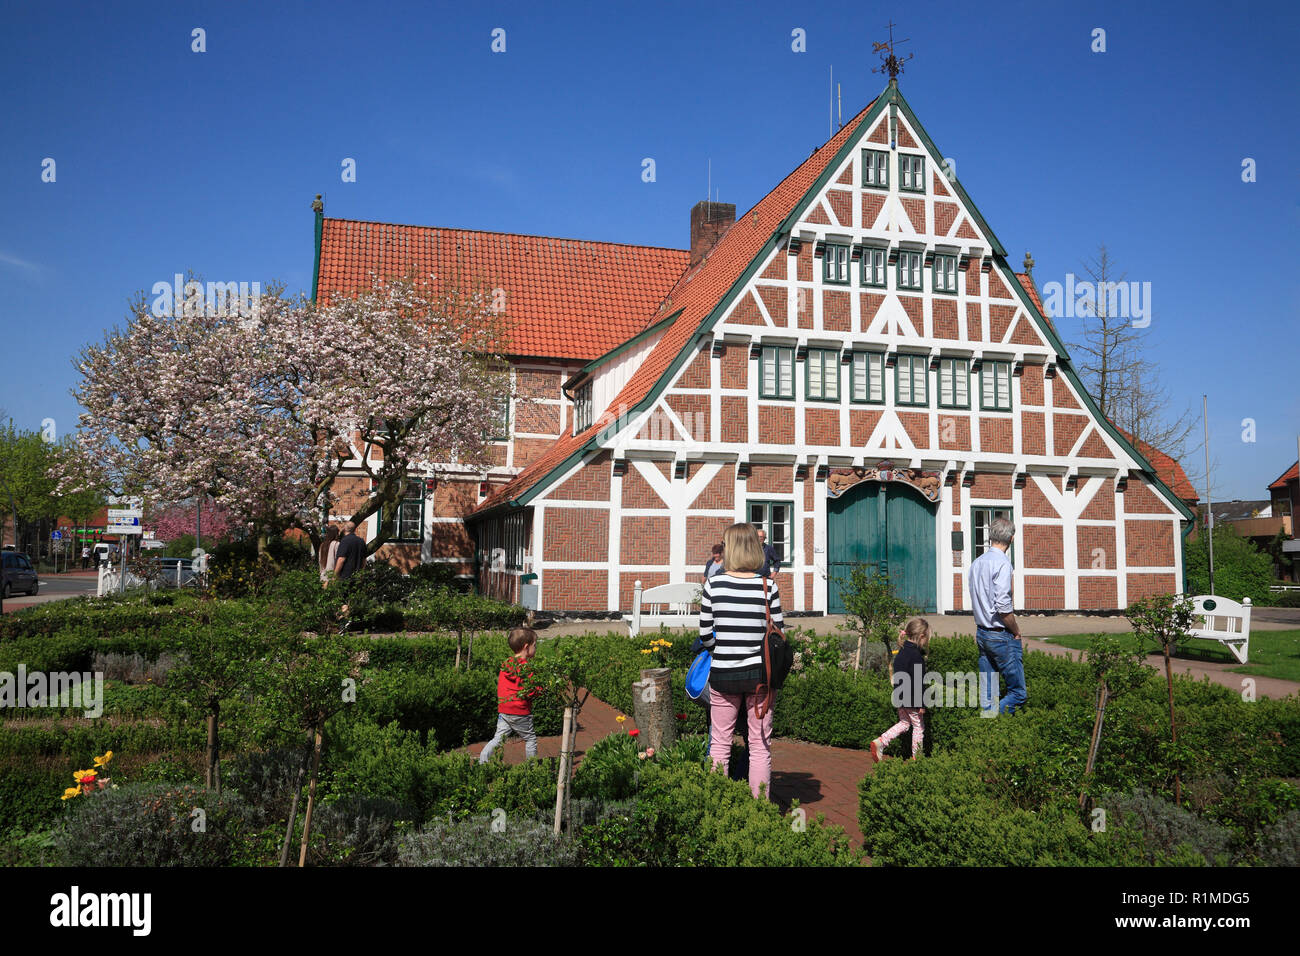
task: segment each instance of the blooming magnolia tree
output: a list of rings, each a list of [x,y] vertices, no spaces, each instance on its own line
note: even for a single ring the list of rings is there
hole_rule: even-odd
[[[153,531],[157,539],[164,542],[170,542],[187,535],[194,535],[196,528],[196,518],[201,517],[201,531],[204,536],[213,540],[225,539],[231,534],[234,524],[229,510],[223,506],[204,500],[200,517],[193,505],[173,505],[156,512],[156,516],[146,520],[146,529]]]
[[[186,308],[179,316],[155,316],[142,295],[135,301],[127,328],[111,332],[102,345],[85,347],[77,362],[84,378],[73,394],[86,409],[80,431],[83,454],[103,468],[107,484],[173,502],[206,493],[236,521],[256,529],[261,537],[297,526],[318,545],[329,514],[338,512],[343,476],[356,475],[371,491],[351,501],[350,518],[358,522],[404,498],[407,475],[431,474],[435,462],[487,463],[487,439],[499,430],[496,417],[509,389],[501,352],[500,324],[487,291],[470,289],[459,282],[405,279],[375,284],[355,295],[319,304],[272,287],[249,314]],[[386,540],[383,532],[370,545],[372,551]]]

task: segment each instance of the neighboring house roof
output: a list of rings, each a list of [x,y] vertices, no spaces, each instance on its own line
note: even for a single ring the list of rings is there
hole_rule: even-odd
[[[1285,489],[1289,482],[1296,481],[1300,473],[1300,461],[1293,465],[1282,475],[1268,486],[1271,490],[1272,488]]]
[[[856,135],[858,125],[875,104],[874,100],[744,215],[737,218],[698,266],[682,277],[659,306],[659,317],[680,309],[680,314],[609,407],[629,411],[649,395],[655,384],[683,352],[704,321],[738,281],[821,174],[842,146]],[[478,512],[485,511],[516,497],[571,457],[610,422],[604,419],[578,435],[565,435],[548,451],[507,484],[497,490],[479,506]]]
[[[1236,500],[1225,502],[1213,502],[1213,509],[1215,521],[1234,521],[1271,516],[1271,500]],[[1201,505],[1198,509],[1203,516],[1205,510],[1205,506]]]
[[[317,298],[325,303],[333,292],[349,292],[368,286],[372,274],[389,279],[413,271],[426,275],[471,277],[489,289],[505,291],[505,318],[510,337],[504,351],[513,355],[589,360],[607,353],[644,329],[665,296],[689,265],[689,251],[683,250],[558,238],[323,218]]]
[[[1047,321],[1055,332],[1055,328],[1053,318],[1044,308],[1039,292],[1034,281],[1029,273],[1014,273],[1038,311]]]
[[[1151,464],[1155,470],[1156,477],[1174,492],[1179,499],[1185,502],[1195,503],[1199,500],[1197,492],[1180,464],[1170,456],[1157,449],[1149,443],[1134,438],[1129,432],[1115,427]]]

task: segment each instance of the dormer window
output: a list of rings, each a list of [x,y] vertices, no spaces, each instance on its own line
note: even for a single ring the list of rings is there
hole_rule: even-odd
[[[593,405],[592,382],[589,381],[575,390],[574,403],[574,435],[580,434],[591,426],[593,419]]]

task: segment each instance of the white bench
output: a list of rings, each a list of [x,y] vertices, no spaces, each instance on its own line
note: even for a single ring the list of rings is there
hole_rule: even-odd
[[[645,628],[657,629],[661,626],[674,627],[698,627],[700,619],[698,606],[702,592],[702,585],[684,582],[661,585],[643,590],[642,581],[636,580],[634,589],[632,614],[623,616],[623,620],[629,625],[630,636],[635,637]]]
[[[1191,629],[1189,633],[1194,637],[1218,641],[1225,645],[1237,660],[1244,665],[1247,661],[1252,603],[1248,597],[1240,603],[1215,595],[1200,595],[1192,598],[1195,615],[1202,620],[1202,626]]]

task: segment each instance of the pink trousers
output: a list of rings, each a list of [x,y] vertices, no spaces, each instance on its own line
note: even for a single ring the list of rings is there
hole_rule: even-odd
[[[921,708],[904,708],[898,707],[899,721],[879,737],[881,744],[880,749],[882,753],[891,741],[911,727],[912,733],[912,756],[916,757],[920,751],[923,741],[923,722]]]
[[[711,758],[715,767],[721,767],[724,773],[728,770],[732,738],[742,707],[747,715],[749,751],[749,785],[754,798],[760,797],[760,788],[767,790],[766,799],[770,800],[771,754],[770,746],[773,722],[773,715],[770,708],[761,720],[756,716],[754,707],[758,699],[755,695],[724,694],[710,687]]]

